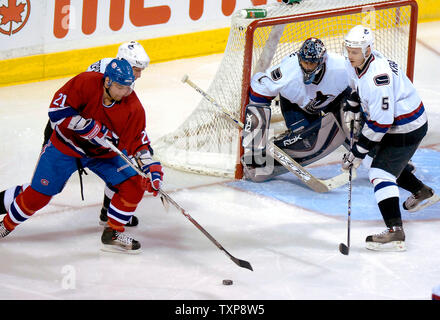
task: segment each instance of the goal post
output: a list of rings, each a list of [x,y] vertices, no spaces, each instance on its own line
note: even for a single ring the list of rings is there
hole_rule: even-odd
[[[368,25],[375,32],[375,48],[397,63],[410,79],[413,80],[417,22],[417,4],[415,0],[302,0],[302,2],[289,5],[278,3],[253,7],[265,9],[267,13],[266,17],[258,19],[244,19],[237,10],[232,16],[230,33],[225,51],[217,72],[206,92],[235,117],[243,122],[245,109],[248,102],[248,92],[252,75],[271,66],[279,64],[284,57],[298,50],[304,40],[310,37],[320,38],[326,46],[328,52],[342,54],[343,37],[353,27],[358,24]],[[162,164],[181,170],[204,174],[241,179],[243,174],[240,159],[243,152],[240,141],[241,131],[232,125],[207,101],[202,99],[189,117],[174,131],[162,137],[154,143],[155,153]],[[273,119],[282,119],[279,106],[274,100],[271,107]],[[284,121],[279,121],[274,127],[278,126],[283,130]]]

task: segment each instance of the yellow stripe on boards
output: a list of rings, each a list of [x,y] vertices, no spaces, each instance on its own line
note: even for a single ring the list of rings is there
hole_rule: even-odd
[[[105,57],[115,57],[120,44],[83,49],[79,49],[62,52],[42,54],[5,60],[0,60],[0,86],[20,84],[35,81],[47,80],[75,75],[86,70],[89,65]],[[230,28],[219,29],[200,32],[137,41],[142,44],[151,59],[151,63],[161,62],[183,58],[196,57],[211,54],[224,52],[226,46]]]
[[[440,20],[440,1],[436,0],[417,0],[418,8],[418,22],[428,22],[436,20]]]
[[[4,86],[71,76],[75,75],[83,71],[91,64],[105,57],[115,57],[119,44],[98,47],[35,55],[5,60],[0,60],[0,87]],[[212,30],[144,40],[135,39],[143,45],[153,63],[161,62],[183,58],[194,57],[224,52],[226,46],[230,28]],[[426,22],[440,20],[440,0],[418,0],[418,22]],[[329,24],[338,23],[337,18],[329,19]]]

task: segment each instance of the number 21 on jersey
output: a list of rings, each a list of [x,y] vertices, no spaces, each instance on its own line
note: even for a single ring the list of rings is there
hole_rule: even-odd
[[[67,97],[68,96],[62,93],[59,93],[58,97],[53,101],[53,104],[60,107],[64,107]]]

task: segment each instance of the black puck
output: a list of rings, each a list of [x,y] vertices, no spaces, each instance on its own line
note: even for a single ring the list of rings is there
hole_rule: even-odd
[[[225,285],[232,285],[233,283],[233,281],[228,279],[226,279],[222,281],[222,284]]]

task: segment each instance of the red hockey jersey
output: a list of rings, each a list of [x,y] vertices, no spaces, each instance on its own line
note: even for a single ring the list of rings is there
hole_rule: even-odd
[[[54,130],[50,139],[57,149],[67,155],[78,157],[98,157],[105,158],[117,156],[111,150],[94,144],[88,140],[83,138],[76,132],[67,128],[73,116],[79,115],[86,119],[92,119],[103,124],[119,137],[118,148],[126,151],[130,156],[141,149],[148,149],[150,144],[145,127],[145,111],[135,92],[109,107],[103,104],[103,74],[94,72],[83,72],[70,80],[55,93],[49,109],[49,116]]]

